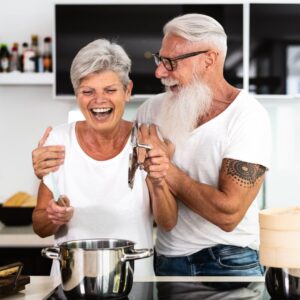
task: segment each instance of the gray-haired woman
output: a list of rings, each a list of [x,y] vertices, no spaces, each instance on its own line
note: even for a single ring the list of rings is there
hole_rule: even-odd
[[[131,92],[133,84],[129,77],[131,62],[128,56],[121,46],[104,39],[100,39],[90,43],[79,51],[72,63],[71,70],[71,79],[79,107],[86,120],[58,126],[51,131],[46,143],[46,147],[38,148],[33,151],[33,158],[35,170],[42,169],[49,161],[45,153],[55,145],[63,145],[65,158],[63,163],[56,171],[44,176],[39,188],[37,205],[33,213],[33,227],[35,232],[42,237],[54,235],[57,243],[75,239],[96,238],[106,237],[131,240],[136,242],[136,248],[152,248],[152,213],[157,224],[169,231],[176,223],[176,204],[164,180],[169,161],[168,156],[161,149],[159,139],[148,153],[149,158],[153,160],[151,172],[147,174],[139,168],[136,172],[133,189],[128,188],[128,164],[130,149],[130,135],[132,123],[122,119],[126,103],[130,100]],[[153,266],[150,258],[136,261],[135,276],[146,275],[152,275]],[[67,206],[63,207],[56,204],[53,200],[53,195],[55,188],[53,181],[57,183],[60,193],[66,195]],[[159,192],[154,194],[151,185],[158,184],[162,187]]]

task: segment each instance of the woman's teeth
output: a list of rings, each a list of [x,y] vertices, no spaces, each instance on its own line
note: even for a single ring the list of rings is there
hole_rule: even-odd
[[[94,116],[99,120],[103,120],[105,119],[112,113],[113,109],[111,108],[92,108],[91,111]]]
[[[110,108],[93,108],[92,111],[94,113],[106,113],[112,111],[112,109]]]

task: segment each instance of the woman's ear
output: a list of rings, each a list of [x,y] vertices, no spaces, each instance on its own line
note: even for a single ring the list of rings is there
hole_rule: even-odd
[[[133,83],[131,79],[127,86],[126,91],[126,102],[129,102],[130,100],[131,95],[133,87]]]

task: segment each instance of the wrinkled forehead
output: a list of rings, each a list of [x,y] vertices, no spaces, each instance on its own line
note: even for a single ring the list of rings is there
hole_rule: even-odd
[[[197,42],[193,42],[189,41],[184,38],[174,34],[170,33],[166,34],[168,35],[165,35],[162,41],[161,47],[159,52],[161,56],[173,57],[185,53],[196,51],[200,51],[208,46],[208,44],[205,40]]]

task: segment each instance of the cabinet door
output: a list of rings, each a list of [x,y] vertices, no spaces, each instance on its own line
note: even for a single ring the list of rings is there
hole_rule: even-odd
[[[300,25],[300,4],[250,4],[250,90],[257,94],[294,94],[300,92],[300,76],[298,71],[300,63],[300,49],[299,51],[300,39],[299,31]],[[289,48],[293,45],[297,47],[293,49]],[[293,83],[296,79],[296,84]]]

